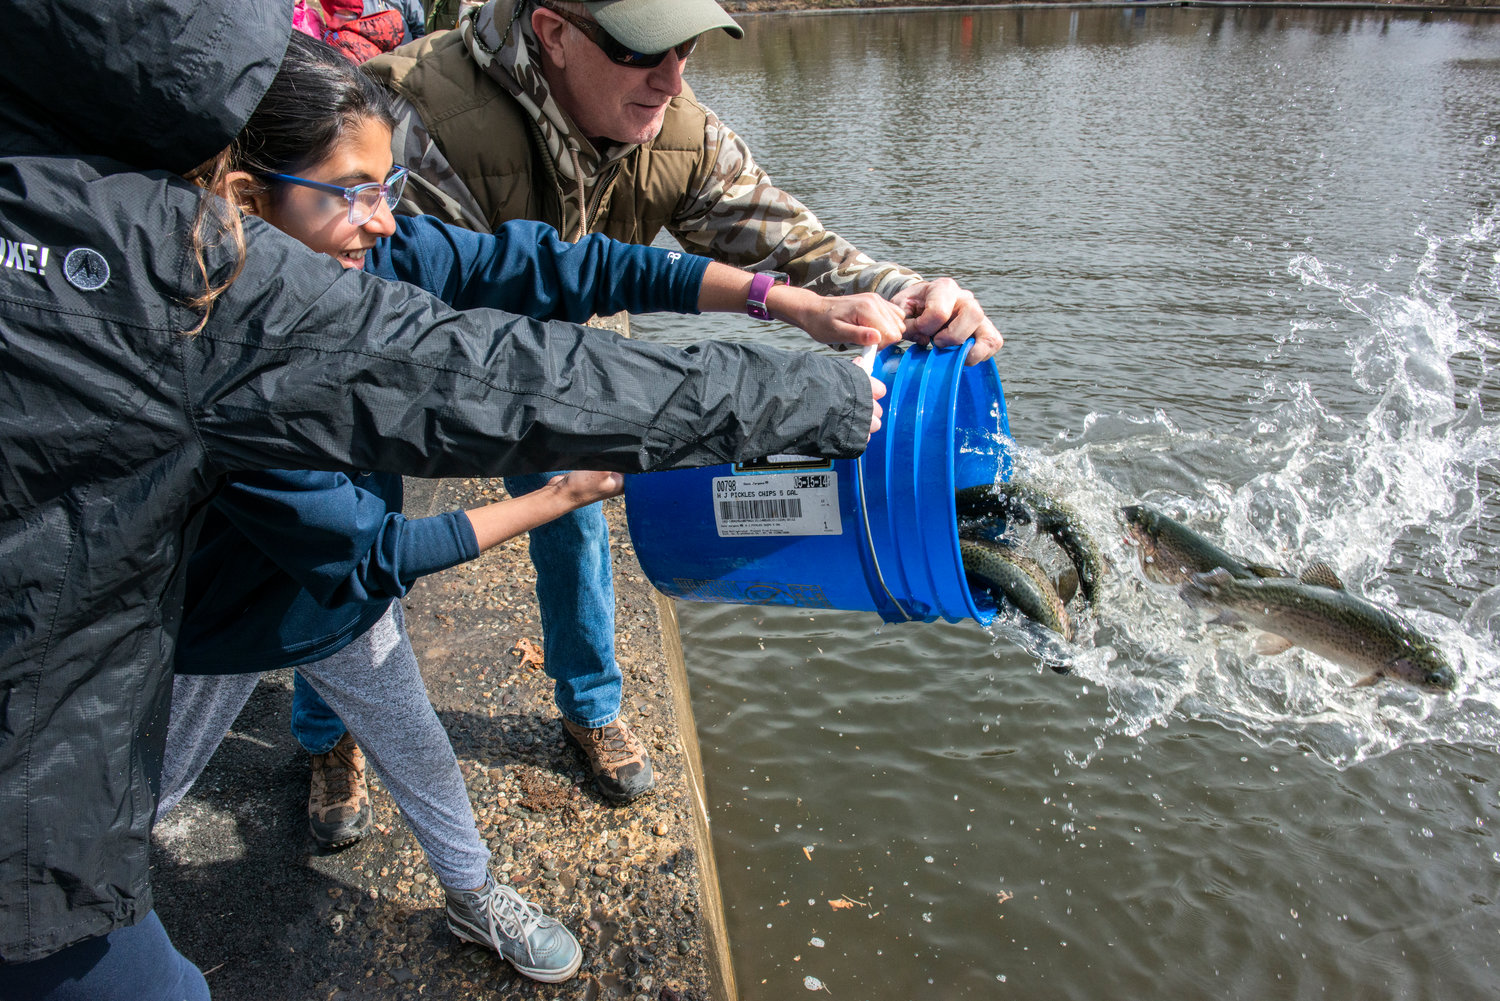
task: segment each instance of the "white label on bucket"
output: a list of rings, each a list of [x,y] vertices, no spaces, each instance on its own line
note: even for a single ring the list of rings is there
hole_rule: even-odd
[[[832,470],[750,476],[742,475],[713,478],[715,520],[719,537],[819,535],[840,535],[842,528],[838,497],[838,474]]]

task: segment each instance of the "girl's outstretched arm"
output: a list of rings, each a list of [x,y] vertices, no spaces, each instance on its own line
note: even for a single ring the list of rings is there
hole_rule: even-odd
[[[581,507],[622,493],[624,488],[623,476],[619,473],[575,470],[552,478],[545,487],[523,495],[467,511],[481,552]]]
[[[819,343],[885,347],[902,339],[906,318],[901,308],[872,292],[840,296],[823,296],[808,289],[782,284],[769,289],[765,301],[767,309],[774,318],[801,328]],[[703,312],[744,312],[754,273],[712,261],[705,270],[698,298],[698,309]]]
[[[619,242],[594,233],[573,244],[561,240],[550,226],[534,221],[511,220],[489,235],[448,226],[431,217],[398,217],[395,234],[371,253],[369,269],[378,276],[414,284],[460,309],[491,306],[539,319],[563,319],[581,323],[596,314],[670,312],[744,312],[754,273],[683,252]],[[820,343],[884,346],[902,339],[906,324],[904,309],[872,293],[827,297],[803,288],[780,285],[770,290],[766,302],[772,317],[799,327]]]

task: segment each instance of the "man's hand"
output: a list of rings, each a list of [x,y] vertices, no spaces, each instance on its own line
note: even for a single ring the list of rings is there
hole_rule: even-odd
[[[992,357],[1003,346],[1003,337],[985,314],[974,295],[949,278],[940,278],[911,285],[894,295],[890,301],[902,308],[907,317],[905,337],[921,345],[954,346],[973,336],[974,342],[966,359],[966,364],[972,365]]]

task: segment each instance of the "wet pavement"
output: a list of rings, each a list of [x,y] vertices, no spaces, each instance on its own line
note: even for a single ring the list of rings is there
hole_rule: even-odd
[[[520,892],[571,928],[585,948],[581,975],[562,985],[542,985],[522,977],[494,953],[453,937],[443,919],[442,894],[417,843],[377,779],[371,782],[377,832],[337,854],[319,852],[307,829],[308,760],[288,732],[291,671],[269,673],[193,790],[155,832],[151,863],[158,910],[179,949],[204,970],[216,1001],[345,1001],[454,998],[721,999],[733,996],[720,962],[722,921],[711,858],[706,858],[689,756],[697,757],[693,733],[678,731],[686,693],[674,690],[675,624],[663,635],[657,597],[640,573],[623,526],[623,502],[609,501],[616,566],[618,657],[625,675],[625,716],[651,749],[657,791],[625,807],[611,807],[588,785],[580,754],[565,745],[548,678],[539,667],[541,633],[524,538],[500,545],[476,561],[421,581],[403,604],[431,699],[455,746],[482,835],[495,853],[494,864]],[[499,480],[408,481],[408,515],[418,516],[500,499]]]

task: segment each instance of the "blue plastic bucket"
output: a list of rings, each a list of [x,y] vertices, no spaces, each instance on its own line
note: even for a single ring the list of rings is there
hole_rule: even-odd
[[[684,600],[876,611],[888,622],[974,619],[986,624],[995,614],[990,601],[978,606],[967,584],[959,550],[954,490],[1009,478],[1009,430],[1001,382],[993,360],[966,367],[969,344],[935,351],[896,345],[875,356],[875,375],[887,385],[883,424],[860,459],[829,461],[797,456],[775,456],[755,462],[628,476],[625,489],[629,529],[640,564],[653,585],[668,596]]]

